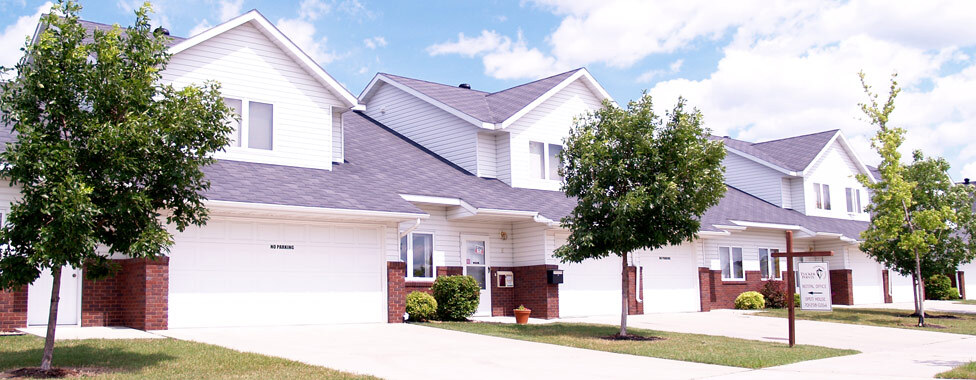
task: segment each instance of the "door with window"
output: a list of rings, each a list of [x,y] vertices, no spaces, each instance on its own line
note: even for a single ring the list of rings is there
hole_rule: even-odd
[[[462,248],[463,246],[462,258],[463,274],[474,277],[481,289],[481,296],[478,308],[475,314],[477,316],[491,316],[490,276],[490,272],[488,264],[488,239],[485,237],[467,236],[462,236]]]

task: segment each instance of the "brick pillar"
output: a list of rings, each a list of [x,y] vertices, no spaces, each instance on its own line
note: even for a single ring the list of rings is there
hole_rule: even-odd
[[[119,260],[123,270],[116,276],[118,289],[119,305],[121,312],[121,325],[142,330],[163,330],[168,328],[168,276],[169,272],[168,263],[169,257],[161,257],[154,260],[146,259],[133,259]]]
[[[629,307],[628,312],[629,315],[639,315],[644,314],[643,291],[643,273],[635,266],[629,266],[628,269],[629,293],[628,306]],[[641,289],[637,289],[637,279],[639,275],[641,279]],[[638,302],[638,295],[639,295],[642,302]]]
[[[118,285],[118,278],[120,275],[94,281],[84,278],[82,285],[82,297],[81,324],[84,327],[95,326],[117,326],[123,324],[120,305],[120,291]]]
[[[548,284],[547,270],[559,268],[555,265],[535,265],[513,268],[515,275],[515,304],[522,305],[532,310],[530,317],[537,318],[551,319],[559,317],[558,290],[558,284]]]
[[[960,295],[962,299],[967,299],[966,296],[966,292],[965,287],[966,289],[965,278],[965,272],[963,271],[957,271],[958,281],[958,285],[957,289],[959,290]]]
[[[853,305],[852,269],[835,269],[830,271],[830,283],[832,294],[832,303],[842,305]]]
[[[405,280],[404,276],[406,272],[406,262],[395,261],[387,263],[388,269],[387,277],[388,285],[388,323],[402,323],[405,312],[405,299],[406,295],[405,290]]]
[[[889,270],[882,270],[883,293],[883,297],[884,303],[892,303],[893,301],[891,293],[891,288],[889,274]]]
[[[491,290],[491,316],[514,316],[513,309],[517,307],[515,303],[515,287],[498,287],[497,271],[513,271],[514,268],[508,267],[492,267],[489,279]]]
[[[27,317],[27,286],[23,286],[18,289],[6,291],[0,291],[0,332],[9,331],[13,331],[17,328],[21,328],[26,327]]]
[[[714,291],[715,290],[711,280],[711,271],[705,267],[699,267],[698,270],[700,297],[700,306],[703,313],[711,310],[711,304],[715,297]]]

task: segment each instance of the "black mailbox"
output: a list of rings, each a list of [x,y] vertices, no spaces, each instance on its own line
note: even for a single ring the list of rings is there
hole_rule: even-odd
[[[548,284],[559,284],[563,283],[563,270],[547,270],[547,274]]]

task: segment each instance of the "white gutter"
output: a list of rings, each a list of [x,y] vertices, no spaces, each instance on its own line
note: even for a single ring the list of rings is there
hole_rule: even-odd
[[[270,204],[214,200],[209,200],[204,202],[207,207],[219,211],[236,211],[253,212],[302,214],[312,216],[332,216],[355,217],[364,217],[380,219],[405,220],[424,218],[428,218],[429,214],[421,213],[378,211],[346,209]]]
[[[411,227],[402,232],[400,232],[398,238],[402,239],[405,235],[406,236],[420,226],[422,220],[421,218],[417,218],[415,224]]]

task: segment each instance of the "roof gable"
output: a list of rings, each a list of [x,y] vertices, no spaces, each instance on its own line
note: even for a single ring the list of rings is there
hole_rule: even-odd
[[[836,129],[822,132],[757,143],[751,145],[756,149],[765,153],[771,157],[775,157],[788,169],[796,171],[803,171],[811,164],[837,135],[839,131]]]
[[[371,98],[377,88],[384,83],[392,85],[478,126],[490,129],[504,128],[569,84],[584,77],[588,88],[602,99],[613,99],[585,69],[580,68],[493,93],[442,84],[384,73],[378,73],[360,95],[360,100],[364,102]]]
[[[348,107],[359,108],[358,99],[340,84],[320,66],[261,14],[256,10],[252,10],[244,14],[189,38],[181,40],[170,47],[169,53],[174,55],[215,37],[244,24],[249,23],[270,39],[277,46],[302,67],[317,81],[331,92]]]

